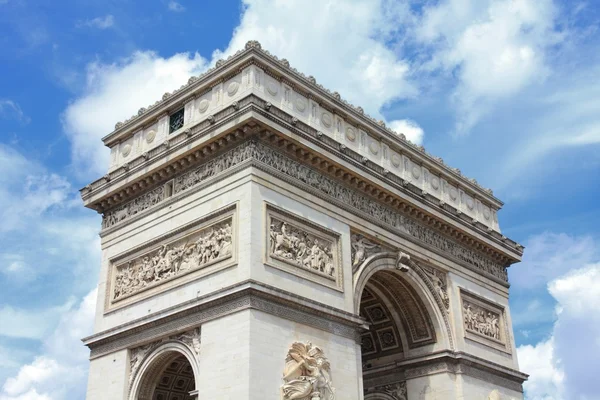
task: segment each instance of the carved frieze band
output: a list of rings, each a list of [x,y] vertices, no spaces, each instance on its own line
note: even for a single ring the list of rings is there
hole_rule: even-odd
[[[110,307],[130,298],[134,298],[140,293],[151,290],[168,282],[200,270],[204,270],[212,266],[226,265],[225,261],[234,259],[234,207],[229,212],[214,217],[208,216],[200,221],[193,227],[191,232],[178,236],[169,241],[165,238],[154,245],[150,245],[137,251],[131,256],[119,257],[111,262],[109,282],[111,282],[109,295],[110,301]]]
[[[254,161],[272,168],[272,173],[295,184],[301,184],[306,190],[311,189],[317,195],[343,208],[364,213],[368,219],[394,229],[399,233],[410,236],[464,263],[477,271],[490,275],[502,281],[507,281],[507,275],[504,267],[490,258],[459,243],[428,227],[373,199],[290,158],[261,142],[249,141],[176,178],[173,189],[175,194],[187,190],[224,171],[247,161]],[[111,210],[104,214],[105,227],[111,226],[118,222],[134,216],[138,211],[123,206],[124,209]],[[147,193],[127,204],[139,203],[152,204],[152,195]],[[122,213],[117,219],[113,214],[118,212]]]
[[[291,214],[268,205],[266,209],[268,233],[266,255],[266,263],[272,266],[313,281],[342,290],[342,270],[340,263],[339,235],[315,224],[310,224]]]
[[[131,384],[145,358],[162,344],[171,341],[175,341],[183,344],[189,348],[197,357],[200,353],[201,339],[201,331],[199,327],[188,331],[165,337],[150,343],[130,349],[130,367],[129,384]]]
[[[490,302],[466,291],[462,289],[460,291],[463,321],[463,326],[466,338],[476,341],[481,343],[507,352],[509,351],[508,338],[508,328],[505,319],[505,311],[504,307]]]

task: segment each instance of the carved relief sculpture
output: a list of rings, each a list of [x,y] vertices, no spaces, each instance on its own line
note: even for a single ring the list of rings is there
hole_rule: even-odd
[[[466,300],[463,300],[464,314],[464,324],[466,329],[499,341],[501,340],[500,327],[500,315],[492,311],[483,308]]]
[[[113,302],[135,294],[140,291],[157,285],[163,282],[231,256],[232,252],[232,221],[230,219],[204,229],[188,237],[169,244],[163,244],[157,249],[117,267],[113,288]]]
[[[434,288],[442,300],[446,309],[449,310],[450,304],[446,280],[446,274],[435,269],[430,267],[422,266],[422,268],[426,273],[428,277],[434,285]]]
[[[367,214],[381,223],[397,229],[425,243],[458,259],[479,271],[489,274],[503,281],[507,281],[506,269],[499,263],[450,239],[444,235],[361,194],[277,152],[262,143],[248,142],[192,170],[181,175],[174,180],[173,195],[178,194],[190,188],[201,184],[206,180],[226,170],[250,159],[276,169],[279,173],[297,180],[317,190],[323,195],[331,196],[344,204]],[[131,202],[105,213],[103,220],[103,228],[108,228],[164,200],[163,188],[159,187],[155,192],[145,194]]]
[[[271,256],[290,262],[307,269],[333,277],[335,272],[335,267],[333,263],[333,244],[291,225],[286,222],[272,218],[270,227],[271,249]]]
[[[353,270],[355,269],[364,261],[371,255],[380,252],[385,251],[382,246],[369,240],[369,239],[359,234],[352,234],[351,240],[352,252],[352,264]]]
[[[145,345],[134,348],[130,350],[130,368],[129,383],[131,384],[144,359],[148,355],[162,344],[169,341],[177,341],[186,345],[197,357],[200,353],[201,333],[200,327],[178,334],[169,336]]]
[[[301,222],[294,216],[268,207],[268,211],[267,264],[327,285],[337,287],[341,282],[340,276],[341,270],[338,264],[338,241],[336,236],[326,230],[315,225]]]
[[[408,400],[406,381],[402,381],[404,382],[399,382],[367,389],[365,391],[365,395],[374,394],[378,394],[380,393],[389,396],[395,400]]]
[[[309,342],[303,344],[295,341],[290,348],[287,355],[283,378],[284,383],[281,388],[283,400],[335,400],[335,390],[332,386],[330,371],[330,365],[321,348],[314,346]]]

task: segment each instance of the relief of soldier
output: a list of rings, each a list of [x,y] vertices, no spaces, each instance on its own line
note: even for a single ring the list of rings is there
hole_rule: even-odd
[[[231,255],[232,251],[232,229],[230,223],[225,223],[217,227],[210,228],[200,233],[195,240],[189,240],[179,245],[163,245],[152,254],[130,262],[119,268],[115,280],[114,299],[118,299],[136,292],[155,283],[166,280],[185,272],[199,267],[220,258]]]
[[[333,276],[335,272],[332,250],[332,246],[324,240],[290,226],[288,223],[277,221],[274,218],[270,228],[270,254],[277,257],[294,263],[305,268],[325,274],[329,276]]]

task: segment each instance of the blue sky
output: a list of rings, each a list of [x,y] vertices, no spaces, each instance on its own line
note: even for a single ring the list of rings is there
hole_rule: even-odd
[[[396,129],[496,193],[506,204],[499,216],[503,233],[526,246],[524,261],[510,268],[512,313],[521,368],[532,376],[526,385],[527,399],[600,399],[600,382],[590,374],[600,368],[600,243],[600,211],[596,199],[600,192],[600,4],[596,1],[522,0],[367,0],[363,1],[255,0],[209,2],[194,1],[60,1],[0,0],[0,313],[0,400],[84,398],[88,356],[78,340],[90,332],[99,264],[99,215],[82,207],[76,190],[106,172],[108,153],[99,140],[121,121],[211,66],[218,59],[242,48],[247,40],[258,39],[267,50],[290,61],[292,65]]]

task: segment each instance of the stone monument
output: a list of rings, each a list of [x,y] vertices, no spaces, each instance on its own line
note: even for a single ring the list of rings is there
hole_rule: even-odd
[[[94,334],[83,340],[91,351],[87,400],[165,400],[188,399],[317,400],[522,399],[522,384],[527,376],[518,370],[508,299],[507,267],[521,259],[523,247],[501,234],[496,213],[503,204],[487,190],[373,118],[303,74],[251,41],[245,48],[171,93],[119,124],[102,140],[112,151],[107,175],[80,190],[85,206],[102,214],[102,258]]]

